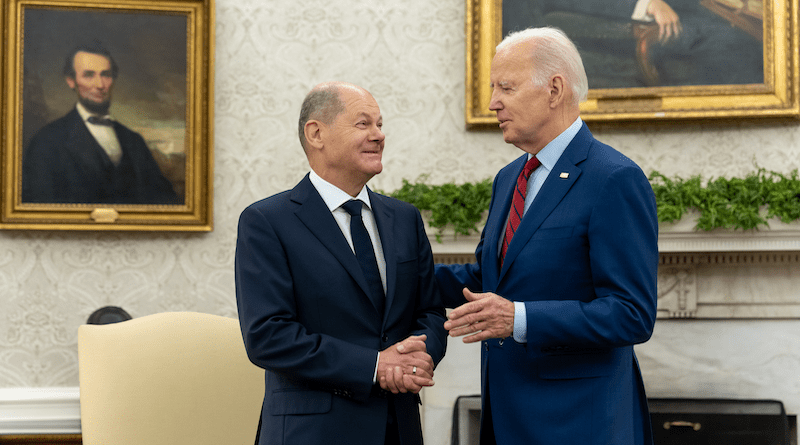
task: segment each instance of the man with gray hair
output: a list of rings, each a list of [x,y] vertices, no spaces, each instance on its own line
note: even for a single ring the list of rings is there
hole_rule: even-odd
[[[481,444],[652,444],[652,436],[645,392],[633,345],[650,339],[656,316],[656,278],[658,261],[656,208],[654,195],[645,175],[633,161],[594,138],[580,117],[579,103],[586,98],[588,84],[579,53],[563,32],[552,28],[536,28],[510,34],[498,47],[491,66],[491,109],[497,113],[504,139],[526,153],[502,169],[495,178],[488,219],[478,244],[475,264],[436,266],[436,276],[446,307],[455,307],[445,325],[451,336],[464,336],[463,342],[481,342],[482,401]]]
[[[318,85],[305,98],[299,118],[299,137],[312,171],[293,189],[256,202],[243,211],[240,218],[235,261],[235,274],[238,311],[246,349],[252,362],[266,370],[266,390],[257,444],[389,444],[418,445],[422,444],[418,391],[433,384],[433,367],[442,359],[446,348],[445,314],[433,274],[432,254],[419,211],[409,204],[374,193],[366,187],[366,182],[381,171],[384,142],[381,111],[372,95],[362,88],[347,83],[331,82]]]

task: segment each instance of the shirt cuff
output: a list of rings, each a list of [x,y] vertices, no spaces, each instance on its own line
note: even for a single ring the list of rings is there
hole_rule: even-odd
[[[632,15],[632,20],[650,22],[654,21],[653,17],[647,14],[647,8],[651,0],[638,0],[635,6],[634,11]]]
[[[379,383],[377,381],[378,364],[379,366],[380,350],[377,354],[376,362],[373,377],[373,384]]]
[[[515,310],[514,320],[513,337],[516,342],[521,343],[527,343],[527,314],[525,304],[524,302],[514,302]]]

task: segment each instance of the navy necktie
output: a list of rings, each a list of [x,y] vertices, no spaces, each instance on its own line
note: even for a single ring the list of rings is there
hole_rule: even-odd
[[[358,200],[351,200],[341,205],[351,216],[350,229],[356,256],[367,281],[370,292],[369,296],[372,300],[379,313],[383,314],[385,295],[372,243],[361,216],[362,206],[362,202]]]

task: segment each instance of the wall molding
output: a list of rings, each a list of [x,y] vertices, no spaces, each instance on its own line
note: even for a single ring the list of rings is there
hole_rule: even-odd
[[[701,252],[800,251],[800,223],[784,223],[776,219],[769,219],[767,227],[745,231],[739,230],[718,229],[711,231],[702,231],[695,228],[698,215],[691,213],[680,220],[673,223],[659,223],[659,251],[669,253],[692,252]]]
[[[80,416],[79,387],[44,387],[42,388],[0,388],[0,435],[31,434],[77,434],[81,433]]]

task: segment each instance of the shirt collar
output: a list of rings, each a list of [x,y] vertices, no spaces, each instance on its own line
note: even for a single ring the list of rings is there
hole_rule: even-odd
[[[583,124],[582,118],[578,117],[567,129],[550,142],[535,155],[543,167],[546,167],[548,171],[552,170],[556,163],[575,136],[581,128]],[[528,160],[534,155],[528,154]]]
[[[332,184],[322,178],[312,170],[308,176],[312,184],[317,190],[328,208],[332,212],[348,201],[354,199],[361,200],[371,211],[371,204],[366,185],[364,185],[358,195],[354,198],[339,188]]]

